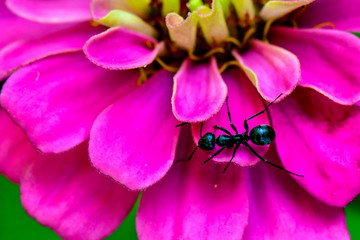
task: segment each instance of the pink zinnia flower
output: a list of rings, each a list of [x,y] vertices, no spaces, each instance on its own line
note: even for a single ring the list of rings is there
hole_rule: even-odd
[[[208,6],[199,1],[124,1],[99,0],[87,1],[41,1],[7,0],[7,5],[18,17],[1,5],[1,25],[5,27],[0,43],[0,77],[6,80],[1,93],[1,105],[22,129],[32,144],[44,153],[37,152],[1,109],[0,116],[2,131],[7,137],[1,139],[0,170],[12,180],[20,183],[22,202],[28,213],[66,239],[100,239],[111,233],[127,215],[139,192],[143,190],[137,217],[137,230],[140,239],[203,239],[208,238],[241,239],[304,239],[349,239],[342,208],[358,194],[360,189],[359,152],[359,106],[354,104],[360,100],[360,78],[357,73],[360,40],[350,33],[340,30],[360,30],[359,2],[327,0],[277,1],[208,1]],[[244,146],[240,147],[226,174],[221,174],[225,164],[210,163],[199,165],[213,153],[198,150],[190,163],[173,164],[175,160],[187,158],[198,141],[200,122],[204,122],[203,132],[221,133],[213,125],[230,126],[224,101],[228,97],[233,121],[241,132],[243,120],[264,108],[263,100],[272,101],[280,92],[285,95],[269,109],[269,115],[263,114],[249,121],[250,127],[271,122],[278,134],[272,147],[254,146],[257,152],[269,160],[305,177],[292,179],[288,175],[263,163]],[[227,150],[213,159],[217,162],[229,162],[233,150]],[[192,122],[191,132],[185,127],[183,132],[174,126],[181,122]]]

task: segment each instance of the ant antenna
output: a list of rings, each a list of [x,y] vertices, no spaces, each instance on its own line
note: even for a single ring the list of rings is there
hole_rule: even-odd
[[[249,127],[247,121],[248,121],[253,118],[261,114],[265,113],[266,110],[279,98],[284,94],[282,93],[280,93],[275,99],[264,108],[265,109],[261,111],[248,118],[244,120],[244,128],[247,133],[248,133],[249,129]]]
[[[187,122],[184,122],[175,126],[178,127],[188,124],[191,124]]]
[[[264,108],[265,109],[248,118],[245,120],[247,121],[265,112],[275,101],[283,95],[283,93],[280,93],[277,97]]]
[[[174,165],[178,163],[179,162],[186,161],[190,161],[190,160],[194,154],[196,150],[198,147],[197,145],[192,152],[188,159],[182,159],[175,161]]]
[[[235,149],[234,149],[232,157],[225,167],[223,171],[223,175],[224,174],[230,164],[235,156],[236,151],[239,147],[241,145],[236,145]]]
[[[238,134],[237,128],[235,126],[232,122],[232,121],[229,108],[228,101],[228,97],[226,97],[226,103],[228,115],[228,117],[230,121],[230,126],[232,127],[236,134]]]
[[[214,154],[209,158],[201,163],[201,165],[202,165],[209,161],[214,157],[220,153],[226,148],[224,147],[220,149]]]

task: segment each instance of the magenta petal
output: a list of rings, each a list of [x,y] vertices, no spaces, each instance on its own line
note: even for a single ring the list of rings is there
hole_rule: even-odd
[[[94,120],[101,111],[121,96],[135,89],[138,75],[136,71],[110,71],[96,66],[86,59],[82,52],[64,54],[50,57],[20,69],[8,79],[3,88],[0,99],[3,106],[10,114],[13,119],[22,127],[32,142],[44,152],[60,152],[68,149],[87,139]]]
[[[0,50],[0,78],[9,74],[17,68],[23,65],[47,56],[60,53],[81,50],[87,39],[104,28],[99,28],[91,27],[88,22],[74,26],[49,34],[40,34],[36,37],[28,39],[23,38],[17,41],[13,40],[11,44]]]
[[[152,62],[156,57],[161,44],[157,44],[153,38],[132,31],[121,27],[115,27],[108,30],[89,39],[84,48],[85,53],[90,60],[96,64],[105,68],[112,69],[129,69],[143,67]]]
[[[306,192],[293,180],[289,177],[287,173],[272,167],[264,163],[259,163],[257,166],[246,171],[246,181],[249,193],[250,210],[248,226],[245,230],[243,240],[273,239],[291,239],[295,240],[310,239],[338,239],[345,240],[350,238],[345,221],[345,216],[343,208],[332,207],[318,201],[312,197]],[[266,158],[279,165],[279,161],[274,148],[270,148]],[[306,174],[305,177],[311,174]]]
[[[359,169],[360,163],[360,124],[360,109],[357,105],[351,106],[345,106],[337,104],[331,101],[315,91],[310,89],[301,88],[297,90],[289,97],[269,109],[272,118],[272,122],[275,127],[277,135],[275,141],[280,158],[286,169],[305,176],[302,178],[295,178],[307,191],[318,199],[328,204],[343,207],[359,194],[360,190],[360,173]]]
[[[244,126],[244,120],[264,109],[264,105],[261,98],[254,87],[242,71],[238,69],[234,69],[221,74],[228,88],[228,101],[233,124],[236,126],[239,133],[243,133],[245,131]],[[217,125],[229,130],[233,134],[235,134],[230,125],[226,104],[224,103],[222,107],[218,113],[204,123],[202,133],[213,132],[217,136],[225,133],[219,130],[214,130],[213,126]],[[241,166],[250,166],[256,164],[259,160],[246,146],[241,145],[237,151],[233,161]],[[268,117],[266,114],[262,114],[248,121],[249,127],[251,129],[256,126],[262,124],[270,125]],[[213,158],[214,160],[220,162],[227,162],[231,159],[234,149],[225,149],[222,153]],[[199,141],[200,135],[200,123],[192,124],[192,134],[196,143]],[[262,157],[266,152],[269,146],[257,146],[249,142],[249,143]],[[214,154],[219,149],[217,148],[213,151],[207,152],[209,156]]]
[[[136,199],[138,192],[133,192],[129,190],[96,171],[90,164],[88,159],[87,144],[83,144],[68,152],[60,154],[49,154],[38,160],[25,176],[21,184],[21,198],[23,205],[29,214],[42,224],[51,228],[64,239],[102,239],[108,235],[117,228],[130,211]]]
[[[180,69],[174,77],[174,90],[172,100],[173,113],[178,120],[185,122],[196,122],[205,121],[219,111],[224,101],[227,94],[227,87],[218,70],[215,58],[211,58],[210,62],[204,63],[197,63],[193,62],[188,59],[184,61]]]
[[[107,15],[111,10],[115,9],[113,5],[114,5],[119,2],[124,2],[126,3],[128,1],[121,1],[103,0],[91,0],[90,8],[91,14],[94,20],[97,20]]]
[[[301,78],[299,85],[315,89],[328,97],[332,100],[339,103],[348,105],[353,104],[360,100],[360,77],[358,73],[360,62],[360,39],[352,34],[336,30],[322,29],[297,29],[282,27],[274,27],[270,32],[270,41],[294,53],[300,61],[301,69]]]
[[[295,55],[288,51],[279,47],[256,40],[250,41],[250,49],[243,54],[233,53],[242,65],[243,64],[255,73],[258,81],[254,84],[264,99],[270,102],[274,100],[280,93],[287,95],[293,91],[300,79],[300,66],[299,61]]]
[[[325,23],[331,23],[335,25],[336,29],[348,31],[355,31],[360,32],[360,1],[358,0],[345,1],[333,0],[316,0],[308,6],[306,10],[297,20],[298,25],[302,27],[307,27],[312,28],[318,24]]]
[[[41,39],[42,37],[50,34],[73,26],[73,24],[43,24],[30,21],[26,20],[15,15],[8,10],[5,6],[4,1],[0,1],[0,24],[1,28],[0,47],[0,52],[7,45],[12,45],[16,42],[22,41],[26,42],[32,39]]]
[[[19,127],[14,124],[8,116],[3,109],[0,108],[0,131],[1,135],[0,142],[0,174],[4,174],[12,181],[19,184],[25,172],[28,167],[34,160],[40,156],[40,152],[37,151],[29,142],[24,134]]]
[[[11,12],[10,11],[7,7],[5,1],[0,1],[0,13],[1,19],[13,18],[15,15]],[[3,25],[2,27],[4,27]]]
[[[135,92],[120,99],[111,106],[101,113],[94,123],[90,136],[89,150],[91,160],[95,167],[105,174],[110,176],[121,183],[132,189],[143,189],[153,184],[162,178],[172,165],[175,154],[175,150],[180,129],[175,127],[178,121],[173,117],[170,104],[172,81],[173,74],[163,70],[159,72],[138,88]]]
[[[163,179],[143,192],[136,220],[136,228],[140,239],[212,239],[241,239],[245,227],[247,223],[248,211],[248,199],[242,170],[236,166],[228,170],[226,174],[222,174],[225,164],[216,164],[209,162],[202,167],[199,160],[205,158],[205,154],[200,153],[198,157],[194,157],[191,162],[182,162],[175,165]],[[189,137],[180,139],[180,145],[191,142],[191,138]],[[184,149],[178,148],[177,155],[183,155]],[[192,151],[193,145],[188,144],[190,148],[187,152]]]
[[[18,15],[25,18],[29,19],[33,21],[54,23],[69,22],[89,20],[91,19],[90,10],[90,4],[91,0],[54,0],[50,1],[44,0],[41,1],[37,0],[6,0],[6,3],[9,8]]]

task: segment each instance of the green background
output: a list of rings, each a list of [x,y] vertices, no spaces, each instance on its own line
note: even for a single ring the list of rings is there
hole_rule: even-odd
[[[34,219],[30,218],[20,204],[19,193],[19,186],[15,185],[6,179],[4,176],[0,175],[0,240],[21,240],[25,239],[48,240],[58,240],[60,239],[52,230],[37,223]],[[360,197],[358,197],[345,208],[347,223],[352,239],[355,240],[360,239],[360,230],[359,226],[360,220]],[[138,204],[136,205],[128,217],[114,233],[106,239],[118,239],[127,240],[137,239],[135,228],[135,217]]]
[[[34,239],[39,240],[60,240],[60,238],[50,229],[41,225],[35,220],[29,217],[21,205],[20,200],[20,193],[19,186],[14,184],[6,179],[3,175],[0,175],[0,240],[30,240]],[[117,230],[110,236],[105,239],[110,240],[118,239],[125,240],[130,240],[137,239],[135,228],[135,217],[138,204],[136,204],[134,208],[127,218]]]

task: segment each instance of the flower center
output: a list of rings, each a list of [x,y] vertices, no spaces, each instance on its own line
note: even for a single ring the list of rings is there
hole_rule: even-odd
[[[306,8],[300,5],[294,8],[282,15],[272,16],[273,9],[268,10],[269,17],[262,16],[264,11],[264,6],[273,3],[266,0],[244,0],[240,1],[230,0],[192,0],[188,1],[154,0],[142,0],[147,7],[143,11],[140,30],[144,28],[148,29],[144,33],[156,38],[158,42],[162,42],[164,46],[154,62],[140,69],[141,75],[139,84],[147,79],[154,73],[163,68],[172,72],[177,72],[184,60],[188,58],[194,61],[208,61],[212,56],[216,58],[220,73],[230,66],[239,64],[232,55],[232,51],[245,52],[249,47],[249,42],[253,39],[259,39],[266,42],[269,28],[271,25],[278,24],[297,27],[294,19]],[[149,49],[155,47],[149,42]]]
[[[212,30],[200,24],[194,26],[197,28],[196,35],[196,43],[193,49],[187,49],[183,47],[179,47],[179,42],[181,39],[174,41],[169,33],[169,28],[166,23],[167,19],[162,16],[162,3],[158,0],[152,0],[150,4],[150,13],[145,20],[158,30],[158,41],[164,41],[166,52],[161,58],[157,58],[157,64],[170,71],[176,72],[185,58],[189,58],[195,61],[204,61],[211,57],[216,57],[221,72],[230,66],[239,64],[235,60],[231,53],[235,49],[240,52],[246,51],[250,40],[255,38],[267,41],[266,37],[268,32],[269,27],[273,24],[290,25],[295,26],[294,20],[296,16],[302,12],[304,7],[288,14],[284,17],[276,20],[276,24],[273,19],[266,21],[259,16],[259,12],[267,1],[263,0],[243,1],[243,6],[237,6],[226,1],[218,1],[218,7],[214,1],[204,1],[198,0],[185,2],[181,1],[179,15],[186,20],[189,16],[195,12],[199,15],[213,14],[222,15],[228,32],[227,36],[221,36],[221,39],[214,39],[213,41],[206,39],[207,32]],[[221,17],[213,16],[214,24],[212,28],[222,27],[220,23],[216,21],[221,21]],[[195,8],[195,10],[191,12],[191,8]],[[237,7],[242,9],[238,11]],[[181,40],[186,42],[186,39]]]

